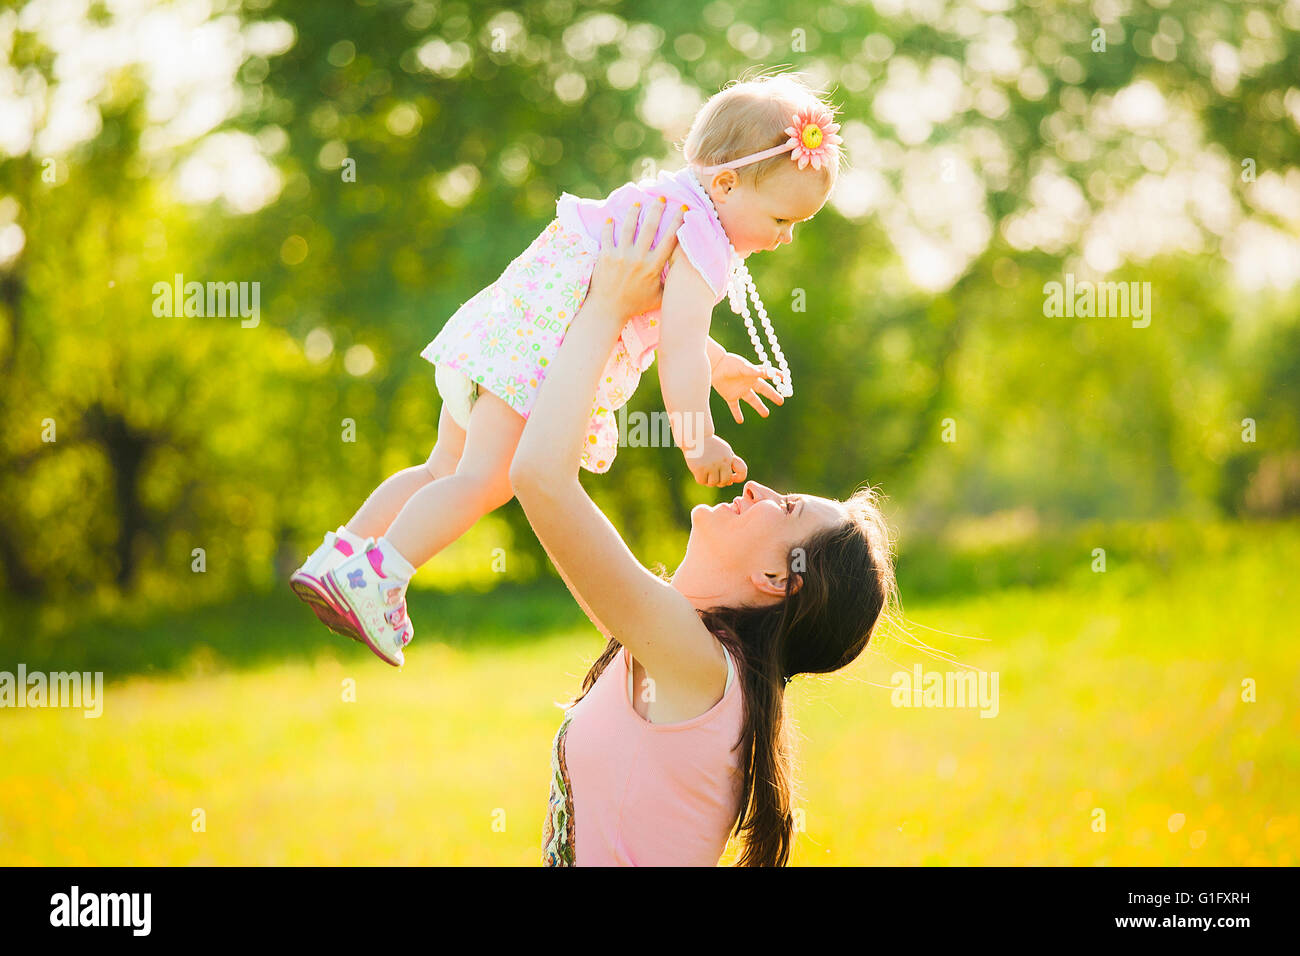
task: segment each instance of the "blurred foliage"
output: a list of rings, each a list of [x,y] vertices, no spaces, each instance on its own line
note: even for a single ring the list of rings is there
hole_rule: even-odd
[[[238,58],[238,106],[216,132],[249,135],[281,179],[274,201],[253,211],[183,200],[174,174],[203,147],[201,137],[152,147],[148,69],[121,69],[92,101],[99,130],[58,156],[31,147],[0,164],[0,193],[26,243],[0,270],[0,576],[11,595],[113,606],[124,591],[187,604],[269,587],[390,472],[423,459],[435,440],[438,407],[431,368],[417,354],[457,306],[497,276],[549,220],[561,191],[597,197],[654,167],[681,165],[654,104],[686,88],[702,99],[747,70],[782,65],[826,78],[842,114],[888,144],[897,132],[873,107],[895,61],[976,63],[991,24],[1010,28],[1046,89],[969,70],[966,79],[1008,101],[997,120],[969,108],[933,125],[928,145],[963,144],[972,132],[996,138],[1012,159],[1005,169],[975,161],[992,236],[948,289],[928,292],[909,280],[886,211],[850,217],[830,205],[780,255],[750,260],[798,384],[798,395],[764,421],[749,409],[742,427],[715,401],[715,422],[761,482],[841,498],[866,480],[884,487],[894,517],[918,535],[941,533],[960,517],[1028,509],[1046,521],[1283,513],[1300,508],[1300,313],[1296,290],[1248,293],[1236,288],[1215,234],[1201,248],[1125,264],[1116,277],[1153,283],[1157,313],[1147,330],[1122,319],[1045,319],[1042,292],[1079,251],[1018,248],[1005,233],[1049,160],[1094,202],[1151,174],[1134,156],[1136,135],[1095,142],[1084,159],[1063,147],[1060,103],[1097,104],[1141,79],[1191,108],[1234,175],[1242,156],[1277,174],[1300,154],[1295,63],[1300,61],[1300,12],[1274,3],[1120,4],[1107,20],[1107,54],[1087,52],[1099,14],[1083,3],[971,5],[972,32],[890,3],[745,4],[362,2],[347,6],[288,0],[210,5],[213,20],[238,14],[247,30],[287,21],[293,42],[276,54],[246,42]],[[691,505],[718,495],[693,484],[675,449],[624,449],[608,476],[583,480],[639,553],[666,560],[680,543]],[[155,318],[152,286],[178,273],[190,280],[260,282],[261,323],[246,330],[233,318]],[[8,22],[9,68],[39,106],[70,85],[41,36]],[[546,565],[514,504],[495,514],[513,553],[510,577],[529,577]],[[1205,37],[1256,56],[1231,84],[1206,51]],[[1235,206],[1294,234],[1294,225],[1252,205],[1248,181],[1223,182]],[[744,355],[749,350],[738,318],[716,312],[713,337]],[[662,408],[652,369],[627,410]],[[303,344],[322,329],[332,349],[312,362]],[[881,169],[903,206],[908,200],[899,168]],[[1242,442],[1242,419],[1257,421],[1257,441]],[[805,290],[808,311],[790,311],[795,289]],[[195,548],[205,550],[205,574],[192,573]],[[956,441],[941,440],[945,418],[956,422]],[[356,442],[341,441],[345,420],[355,421]],[[41,441],[47,419],[56,423],[57,442]]]

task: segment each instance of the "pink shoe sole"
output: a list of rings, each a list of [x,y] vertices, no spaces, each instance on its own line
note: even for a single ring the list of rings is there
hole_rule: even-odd
[[[320,579],[319,583],[323,588],[326,596],[343,618],[350,630],[350,633],[363,643],[380,659],[394,667],[401,667],[402,663],[390,659],[371,641],[360,621],[348,605],[341,593],[331,571],[324,579]]]
[[[336,607],[328,591],[320,580],[306,574],[295,572],[290,581],[290,588],[300,599],[310,607],[320,621],[332,631],[360,642],[361,637],[350,621]]]

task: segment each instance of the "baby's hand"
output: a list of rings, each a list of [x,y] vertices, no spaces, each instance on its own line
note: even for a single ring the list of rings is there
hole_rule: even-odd
[[[723,487],[745,479],[747,475],[747,465],[742,459],[735,455],[728,443],[715,434],[701,441],[691,449],[684,451],[688,467],[697,482],[707,486]]]
[[[712,386],[727,402],[736,423],[743,423],[739,401],[744,400],[757,410],[765,418],[770,413],[759,397],[758,392],[779,404],[783,404],[784,398],[770,382],[764,370],[738,355],[728,352],[719,358],[711,373]]]

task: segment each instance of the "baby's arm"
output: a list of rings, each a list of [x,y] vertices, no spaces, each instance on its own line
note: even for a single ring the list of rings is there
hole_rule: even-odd
[[[716,365],[719,359],[726,354],[726,349],[709,336],[706,342],[706,347],[711,371]]]
[[[662,299],[659,346],[659,375],[662,394],[678,444],[685,451],[702,438],[713,434],[713,425],[709,409],[710,363],[707,344],[714,297],[705,280],[679,249],[674,252]]]
[[[715,297],[705,280],[678,248],[665,283],[661,307],[659,379],[665,406],[675,438],[697,480],[705,484],[729,484],[732,480],[732,451],[728,444],[716,436],[709,406],[711,383],[711,342],[708,333]]]

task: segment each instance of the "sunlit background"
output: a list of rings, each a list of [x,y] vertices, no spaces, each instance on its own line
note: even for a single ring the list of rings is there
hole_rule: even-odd
[[[907,621],[844,673],[791,686],[799,771],[797,864],[1295,865],[1300,843],[1295,581],[1300,535],[1300,3],[1012,0],[829,2],[279,2],[30,0],[0,13],[0,671],[103,671],[103,716],[68,709],[0,708],[0,863],[536,863],[553,730],[602,643],[550,567],[515,503],[489,516],[415,576],[410,612],[418,634],[400,674],[319,625],[285,587],[286,574],[389,473],[424,459],[435,440],[440,403],[420,349],[550,221],[560,192],[594,197],[683,163],[677,147],[706,98],[746,72],[798,69],[837,106],[847,160],[827,207],[784,248],[748,261],[797,382],[795,398],[738,426],[718,400],[713,419],[757,479],[775,488],[844,498],[863,482],[879,486],[899,541],[899,580]],[[582,479],[646,565],[680,559],[693,505],[723,497],[694,483],[675,448],[623,448],[611,472]],[[890,678],[916,664],[942,672],[972,668],[999,677],[999,712],[895,707]],[[259,284],[257,317],[159,315],[154,286],[182,281]],[[1048,288],[1069,281],[1149,287],[1150,318],[1052,313]],[[752,359],[742,323],[723,306],[715,312],[712,337]],[[662,410],[655,373],[647,373],[628,411]]]

